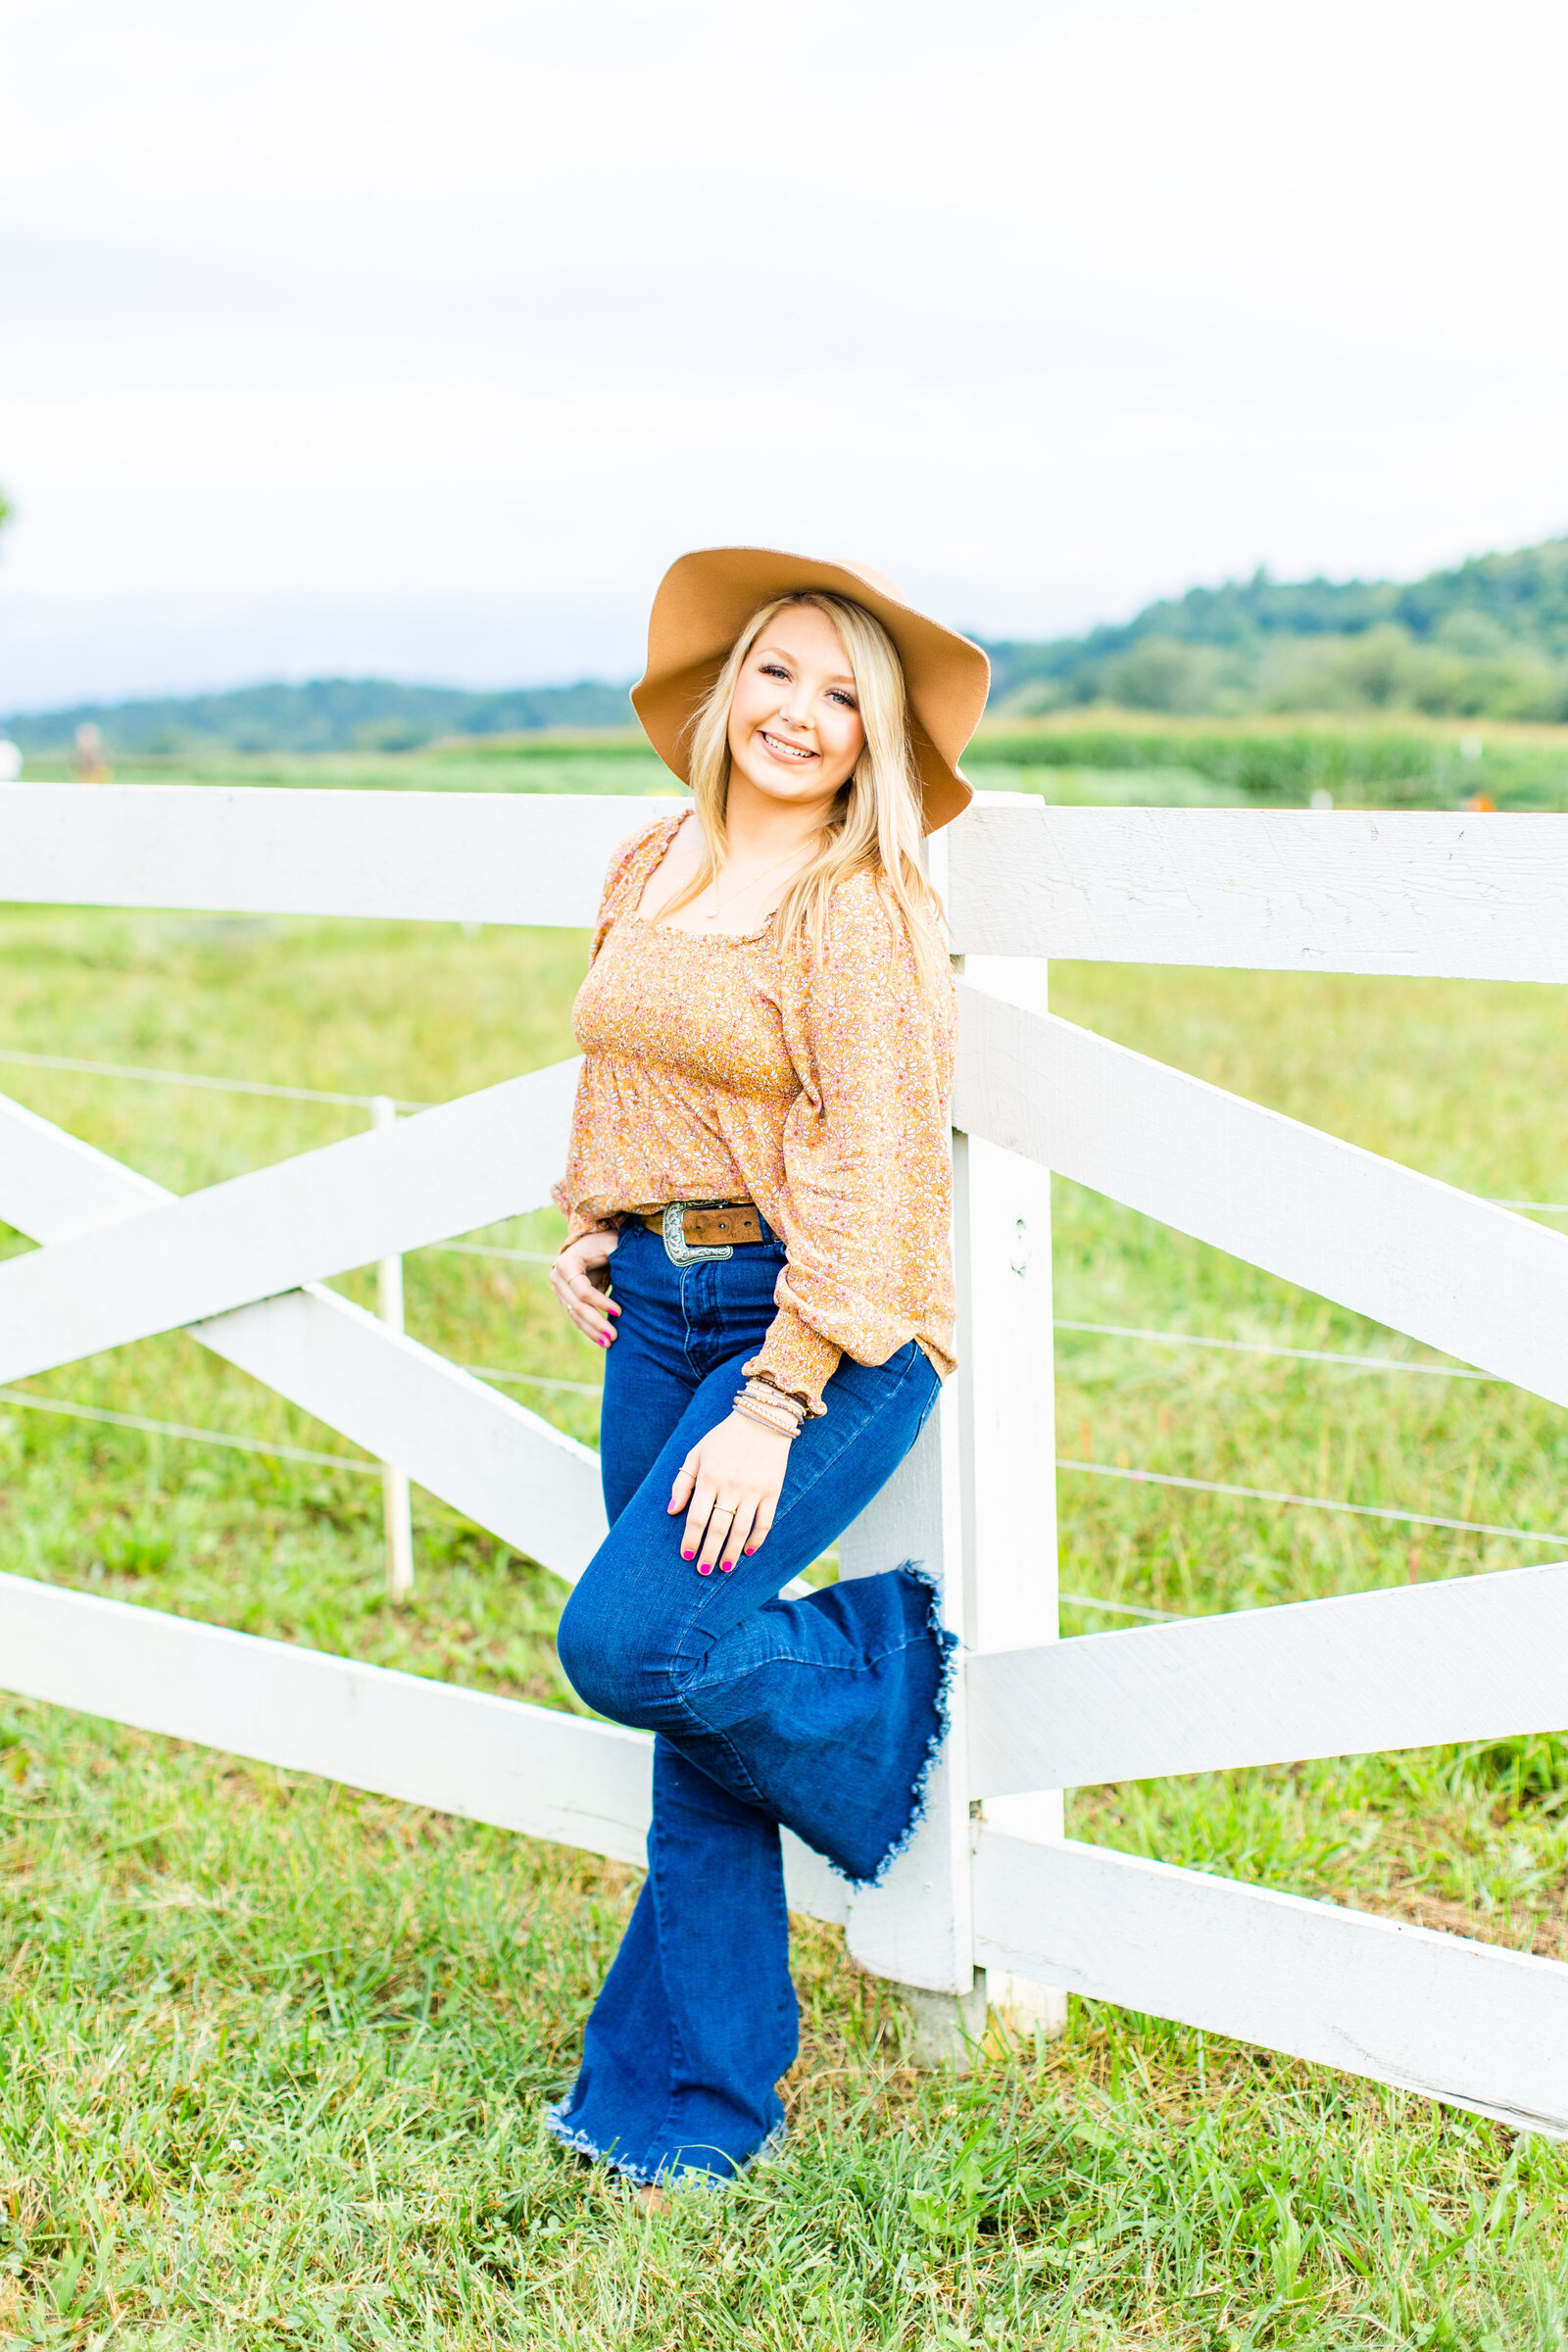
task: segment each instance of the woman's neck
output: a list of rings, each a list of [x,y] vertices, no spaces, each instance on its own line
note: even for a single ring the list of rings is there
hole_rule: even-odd
[[[832,813],[833,796],[808,802],[779,801],[761,792],[737,773],[731,779],[724,813],[727,862],[749,864],[782,858],[795,850],[803,851],[822,834]]]

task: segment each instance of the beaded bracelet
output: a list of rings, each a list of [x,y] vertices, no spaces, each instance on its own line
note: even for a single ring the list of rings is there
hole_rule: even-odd
[[[793,1441],[798,1435],[806,1417],[805,1402],[760,1379],[753,1379],[735,1396],[733,1410]]]
[[[794,1416],[798,1424],[803,1424],[809,1411],[806,1398],[798,1393],[781,1390],[768,1375],[757,1375],[748,1380],[745,1393],[756,1402],[775,1408],[780,1407]]]
[[[799,1434],[800,1425],[781,1416],[776,1417],[764,1408],[758,1407],[741,1396],[732,1408],[736,1415],[749,1419],[793,1443]]]
[[[743,1392],[736,1396],[734,1409],[770,1427],[774,1427],[792,1438],[798,1434],[803,1422],[786,1407],[772,1405],[748,1396]]]

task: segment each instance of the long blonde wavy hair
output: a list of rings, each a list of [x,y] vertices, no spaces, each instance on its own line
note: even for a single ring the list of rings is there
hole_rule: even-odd
[[[863,749],[829,816],[818,854],[791,883],[777,910],[778,937],[803,936],[815,963],[824,956],[831,897],[840,880],[864,870],[876,876],[884,898],[901,916],[921,976],[929,984],[948,970],[941,906],[926,877],[922,858],[922,787],[914,757],[905,673],[897,650],[880,621],[858,603],[826,591],[802,591],[775,598],[759,609],[739,634],[709,693],[689,723],[691,790],[707,852],[700,871],[662,912],[687,905],[721,874],[727,859],[726,808],[732,766],[727,728],[739,672],[762,633],[781,611],[798,606],[813,608],[833,622],[853,673],[865,738]]]

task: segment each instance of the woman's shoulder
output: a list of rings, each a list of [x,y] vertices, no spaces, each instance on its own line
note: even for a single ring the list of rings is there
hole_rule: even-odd
[[[886,932],[890,919],[897,921],[897,911],[879,869],[861,865],[836,878],[826,906],[830,934],[850,937]]]
[[[827,910],[825,946],[830,958],[839,957],[854,961],[869,957],[892,957],[900,963],[916,960],[903,910],[881,869],[863,865],[841,877],[834,886]]]
[[[642,826],[618,844],[610,860],[592,938],[589,961],[595,959],[620,918],[639,905],[649,877],[662,861],[681,822],[684,811],[659,817]]]
[[[641,887],[662,860],[684,820],[684,809],[659,816],[633,832],[617,845],[610,859],[602,898],[601,914],[602,920],[623,910],[623,904],[635,888],[637,898],[641,896]]]
[[[785,945],[778,976],[785,1002],[809,1028],[823,1022],[840,1033],[893,1019],[940,1038],[951,1030],[956,999],[945,945],[933,926],[931,956],[918,952],[896,897],[879,871],[858,868],[836,881],[826,911],[820,956],[802,930]]]

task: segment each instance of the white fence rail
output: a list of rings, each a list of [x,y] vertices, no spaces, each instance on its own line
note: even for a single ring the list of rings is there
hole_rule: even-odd
[[[1054,1169],[1490,1372],[1568,1403],[1568,1238],[1114,1046],[1045,1011],[1049,956],[1555,981],[1568,980],[1568,818],[1070,810],[980,804],[935,845],[964,975],[955,1142],[963,1368],[911,1458],[841,1544],[841,1574],[870,1573],[915,1553],[944,1570],[949,1618],[969,1653],[929,1821],[884,1887],[851,1900],[816,1858],[791,1847],[791,1900],[845,1926],[865,1965],[933,1990],[1061,1985],[1191,2021],[1568,2137],[1568,1967],[1060,1839],[1062,1786],[1560,1727],[1568,1717],[1568,1565],[1055,1642],[1048,1169]],[[594,1455],[483,1383],[318,1286],[325,1278],[540,1205],[562,1159],[572,1069],[562,1064],[179,1200],[0,1096],[0,1215],[45,1246],[0,1266],[0,1383],[178,1325],[570,1582],[604,1534]],[[12,1578],[0,1578],[0,1687],[610,1854],[636,1857],[648,1817],[648,1742],[612,1728]],[[30,786],[0,790],[4,896],[17,901],[586,926],[610,850],[651,807],[600,799]]]
[[[1568,1722],[1568,1566],[1555,1565],[1195,1619],[1147,1631],[1102,1633],[1045,1648],[983,1653],[970,1660],[969,1786],[978,1798],[1052,1786],[1082,1786],[1559,1730]]]
[[[1193,965],[1555,982],[1568,979],[1568,939],[1561,913],[1568,897],[1568,831],[1557,815],[1060,808],[1034,806],[985,809],[956,862],[951,917],[969,954]]]
[[[1447,1353],[1562,1403],[1568,1403],[1568,1237],[1054,1018],[1034,1015],[964,986],[960,992],[964,1044],[954,1102],[955,1122],[1208,1244]]]

